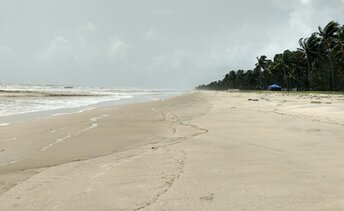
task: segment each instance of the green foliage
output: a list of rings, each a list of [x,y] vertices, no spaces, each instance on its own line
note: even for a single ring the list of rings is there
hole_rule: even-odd
[[[266,90],[270,84],[278,84],[287,90],[296,89],[299,91],[344,91],[344,25],[340,26],[337,22],[331,21],[323,28],[319,26],[318,32],[312,33],[309,37],[299,39],[300,48],[294,51],[286,50],[282,53],[276,54],[272,60],[269,59],[264,55],[257,57],[257,62],[252,70],[233,70],[226,74],[223,80],[215,81],[205,85],[198,86],[197,89],[223,90],[232,89],[261,90]]]

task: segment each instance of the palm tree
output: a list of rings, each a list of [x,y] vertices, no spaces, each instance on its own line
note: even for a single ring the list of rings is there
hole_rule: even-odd
[[[245,73],[244,78],[245,84],[245,88],[250,90],[251,88],[251,90],[254,89],[254,75],[252,70],[247,70]]]
[[[256,66],[254,70],[256,75],[258,76],[258,82],[257,82],[259,90],[260,89],[265,89],[267,85],[267,74],[269,62],[270,61],[265,58],[268,58],[264,55],[260,55],[262,56],[255,58],[257,59],[257,63],[254,65]],[[263,84],[263,79],[265,79],[265,81]]]
[[[342,55],[344,59],[344,25],[340,27],[337,32],[337,37],[335,38],[336,46],[337,47],[339,48],[342,54]]]
[[[316,33],[314,33],[308,38],[302,38],[299,40],[299,44],[301,48],[298,48],[300,51],[304,53],[306,60],[307,65],[306,76],[307,80],[305,84],[306,91],[307,90],[309,90],[312,85],[312,75],[315,58],[319,56],[319,44],[320,40]]]
[[[235,88],[241,89],[243,88],[244,78],[245,71],[243,70],[238,70],[236,73],[235,83],[237,87]]]
[[[325,56],[328,60],[330,64],[332,84],[332,90],[333,92],[335,88],[334,81],[334,73],[333,58],[333,54],[334,40],[337,36],[337,35],[339,28],[340,28],[338,23],[334,21],[332,21],[328,23],[324,28],[318,27],[319,32],[317,34],[320,36],[321,40],[321,44],[324,49]]]
[[[260,68],[264,71],[266,70],[267,66],[268,62],[267,64],[267,59],[265,58],[268,58],[264,55],[263,55],[258,58],[257,56],[257,60],[256,67]]]
[[[282,85],[288,89],[293,88],[300,90],[340,90],[344,91],[344,25],[340,26],[337,22],[331,21],[323,28],[319,27],[317,32],[310,35],[310,37],[300,39],[299,42],[300,47],[295,51],[286,50],[282,53],[276,54],[272,61],[263,55],[257,58],[257,62],[253,70],[245,70],[232,71],[225,75],[224,80],[214,81],[206,85],[199,86],[199,88],[206,89],[206,88],[218,90],[231,88],[250,89],[264,89],[269,83],[274,83]]]
[[[284,86],[288,89],[286,90],[290,90],[291,80],[292,78],[296,83],[296,79],[295,74],[297,65],[296,58],[296,52],[290,51],[291,50],[286,50],[281,54],[276,54],[274,58],[274,64],[273,62],[274,67],[272,68],[282,71],[283,76]]]
[[[337,77],[337,81],[340,82],[340,81],[342,82],[337,84],[340,85],[336,87],[343,91],[344,87],[344,25],[342,25],[339,29],[337,33],[337,37],[335,39],[335,47],[337,66],[337,70],[338,72]]]
[[[229,72],[229,77],[228,75],[230,83],[230,88],[231,88],[235,89],[236,87],[236,82],[235,84],[236,78],[236,72],[233,70]]]

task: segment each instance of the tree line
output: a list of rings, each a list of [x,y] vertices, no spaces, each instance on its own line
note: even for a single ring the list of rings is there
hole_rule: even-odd
[[[257,62],[252,70],[244,70],[230,71],[222,80],[214,81],[206,85],[201,85],[195,88],[200,89],[220,90],[235,89],[260,90],[266,90],[271,84],[277,84],[288,90],[295,89],[302,91],[314,90],[317,91],[344,91],[344,26],[332,20],[323,28],[319,26],[317,32],[312,33],[309,37],[299,39],[299,48],[293,51],[289,50],[276,54],[273,59],[269,59],[264,55],[257,57]]]

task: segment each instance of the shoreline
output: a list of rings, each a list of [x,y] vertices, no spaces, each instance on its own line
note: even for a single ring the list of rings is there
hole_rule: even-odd
[[[16,183],[27,179],[45,169],[54,166],[81,161],[132,150],[150,144],[160,142],[162,137],[167,139],[172,133],[170,128],[171,124],[159,110],[153,110],[156,105],[162,106],[168,108],[171,104],[167,101],[178,103],[178,99],[189,98],[184,95],[156,101],[137,101],[130,103],[122,103],[121,105],[100,107],[80,112],[63,115],[53,116],[49,115],[43,118],[36,118],[24,121],[16,122],[0,128],[0,194],[15,186]],[[102,127],[110,127],[108,126],[113,124],[114,128],[111,132],[105,128],[105,134]],[[98,139],[103,139],[101,144],[94,143]],[[84,147],[87,149],[73,149],[76,147]],[[90,140],[85,143],[84,138]],[[114,116],[110,120],[110,115]],[[59,158],[61,154],[64,158]],[[91,133],[91,137],[87,136]]]
[[[271,93],[239,93],[201,91],[160,101],[125,105],[118,108],[111,107],[12,125],[0,129],[0,160],[10,165],[0,166],[0,202],[0,209],[23,210],[51,209],[68,210],[159,210],[166,209],[189,210],[220,210],[233,209],[250,210],[254,207],[258,210],[305,210],[324,209],[339,210],[344,208],[343,194],[344,188],[342,177],[344,170],[343,159],[344,139],[344,101],[336,95],[319,99],[332,104],[314,104],[311,97],[302,95],[295,96]]]
[[[131,112],[139,108],[151,107],[155,104],[163,103],[166,99],[153,100],[143,99],[133,99],[133,102],[119,102],[114,105],[113,103],[107,104],[107,102],[101,104],[94,107],[86,107],[80,111],[79,109],[73,108],[71,109],[76,111],[74,112],[65,112],[70,109],[59,109],[64,113],[55,113],[57,110],[43,111],[26,114],[30,117],[26,119],[21,118],[19,121],[16,121],[12,124],[4,125],[4,127],[0,128],[4,131],[10,130],[11,132],[17,130],[17,128],[24,128],[28,127],[33,128],[41,127],[46,127],[47,124],[49,128],[59,128],[57,129],[49,129],[49,133],[54,133],[59,130],[64,129],[68,129],[68,126],[63,126],[64,124],[73,120],[74,119],[78,119],[76,122],[78,125],[80,121],[84,121],[83,124],[86,127],[77,132],[88,132],[86,131],[97,127],[96,125],[99,120],[109,117],[109,113],[116,115],[116,118],[121,118],[117,121],[122,121],[126,118],[126,114],[122,114],[128,111],[127,110]],[[176,97],[166,98],[173,101],[174,98],[182,97],[184,96],[178,96]],[[156,113],[156,111],[148,111],[149,115]],[[143,115],[143,112],[137,112],[136,116],[137,115]],[[69,125],[75,126],[74,122]],[[4,136],[5,132],[0,135]],[[60,126],[55,126],[56,123]],[[3,141],[7,139],[2,138]],[[147,117],[151,119],[151,116]],[[13,138],[7,138],[12,140]]]
[[[43,118],[47,118],[56,116],[69,115],[77,113],[83,113],[81,112],[102,108],[113,107],[117,107],[134,104],[147,102],[158,101],[183,95],[188,93],[182,93],[180,94],[176,94],[164,96],[159,96],[156,98],[151,98],[154,96],[137,96],[129,98],[124,98],[117,100],[106,100],[99,102],[86,105],[71,107],[53,109],[30,112],[27,112],[2,116],[0,116],[1,121],[0,122],[0,127],[9,125],[13,123],[33,120]]]

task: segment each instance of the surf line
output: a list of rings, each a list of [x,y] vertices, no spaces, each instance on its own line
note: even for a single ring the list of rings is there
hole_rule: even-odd
[[[11,140],[16,140],[18,138],[14,137],[16,138],[11,138],[0,140],[0,143],[4,142],[13,141]]]
[[[69,133],[65,136],[61,138],[57,138],[54,142],[40,149],[40,151],[44,151],[53,146],[56,144],[60,143],[68,139],[79,135],[87,131],[95,128],[98,127],[98,124],[96,123],[98,120],[109,116],[108,114],[105,114],[103,115],[89,119],[90,123],[93,123],[90,126],[77,132],[74,134]]]

